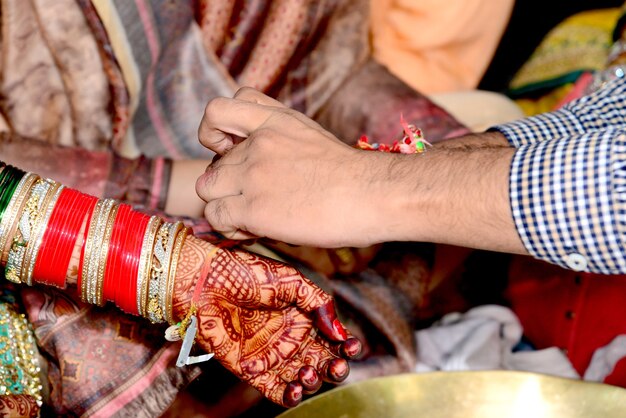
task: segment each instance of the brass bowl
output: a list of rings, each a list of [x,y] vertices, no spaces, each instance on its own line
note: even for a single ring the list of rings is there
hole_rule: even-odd
[[[436,418],[544,418],[575,418],[586,417],[593,418],[626,417],[626,389],[608,385],[554,377],[535,373],[508,371],[469,371],[465,372],[437,372],[418,374],[407,374],[378,378],[339,387],[305,401],[297,407],[283,413],[278,418],[317,418],[326,417],[349,418],[396,418],[413,417]]]

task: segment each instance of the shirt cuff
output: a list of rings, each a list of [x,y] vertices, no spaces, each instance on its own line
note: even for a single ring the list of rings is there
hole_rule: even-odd
[[[512,214],[519,234],[528,252],[535,257],[574,270],[608,274],[626,273],[626,260],[623,243],[626,224],[626,132],[611,127],[601,131],[568,138],[557,138],[535,143],[522,144],[512,159],[510,177],[510,195]]]
[[[566,109],[561,109],[556,111],[537,115],[505,124],[493,126],[489,131],[495,131],[499,132],[505,136],[511,146],[518,148],[524,145],[543,141],[558,137],[566,137],[583,134],[585,131],[584,127],[576,116],[570,111]]]

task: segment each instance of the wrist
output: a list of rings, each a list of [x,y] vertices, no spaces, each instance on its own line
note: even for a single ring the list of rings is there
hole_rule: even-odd
[[[523,252],[523,248],[512,219],[509,200],[509,168],[514,149],[506,147],[479,149],[432,149],[420,155],[392,155],[389,163],[386,198],[378,200],[377,204],[383,226],[381,230],[383,241],[425,241],[511,252]]]
[[[190,235],[186,239],[181,252],[180,259],[178,263],[174,278],[174,286],[172,296],[172,310],[174,322],[178,322],[186,316],[190,308],[194,292],[197,284],[200,279],[200,272],[206,256],[216,249],[214,245]]]

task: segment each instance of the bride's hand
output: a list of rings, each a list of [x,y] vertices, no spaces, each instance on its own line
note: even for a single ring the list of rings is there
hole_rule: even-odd
[[[259,390],[264,396],[281,405],[294,406],[300,402],[303,394],[317,392],[323,380],[340,383],[350,373],[346,358],[352,358],[359,354],[361,346],[359,341],[348,336],[336,316],[332,298],[290,266],[245,251],[220,249],[212,257],[209,274],[198,302],[198,344],[207,351],[215,353],[215,357],[230,371]],[[177,270],[174,297],[174,315],[180,320],[188,311],[201,266],[213,246],[189,236]]]

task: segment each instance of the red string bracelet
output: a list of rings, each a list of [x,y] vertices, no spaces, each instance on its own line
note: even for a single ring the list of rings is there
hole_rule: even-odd
[[[36,282],[63,288],[65,284],[68,266],[85,216],[90,209],[96,203],[97,199],[71,189],[64,189],[61,193],[50,218],[42,239],[41,248],[34,267],[33,274]]]
[[[222,245],[215,246],[207,255],[203,263],[199,273],[199,277],[193,292],[189,310],[186,316],[178,324],[168,327],[165,333],[165,338],[170,341],[176,341],[182,339],[183,341],[176,363],[177,367],[193,364],[210,360],[214,356],[214,352],[194,357],[190,355],[191,348],[196,337],[198,324],[197,323],[197,307],[202,291],[210,273],[210,268],[215,255],[222,247],[225,243]]]
[[[211,265],[215,256],[220,249],[229,248],[237,244],[237,241],[226,240],[214,246],[208,253],[204,261],[198,274],[198,280],[194,288],[188,313],[179,323],[171,326],[166,331],[165,338],[170,341],[176,341],[180,339],[185,335],[187,327],[192,316],[195,316],[197,309],[197,305],[201,295],[202,291],[211,271]]]

